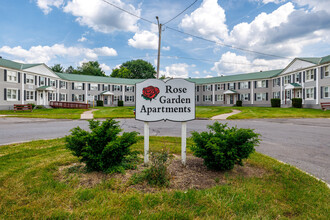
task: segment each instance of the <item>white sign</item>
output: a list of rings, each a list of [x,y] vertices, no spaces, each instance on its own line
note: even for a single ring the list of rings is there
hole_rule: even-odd
[[[155,79],[149,79],[136,84],[136,119],[147,122],[157,121],[164,120],[168,120],[182,122],[196,119],[195,118],[195,84],[184,79],[172,79],[165,82],[161,80]]]

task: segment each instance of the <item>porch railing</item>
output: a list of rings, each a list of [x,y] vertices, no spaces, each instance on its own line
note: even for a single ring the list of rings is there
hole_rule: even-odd
[[[51,101],[50,102],[50,106],[54,108],[62,108],[79,109],[87,109],[89,108],[89,104],[84,103],[68,102]]]

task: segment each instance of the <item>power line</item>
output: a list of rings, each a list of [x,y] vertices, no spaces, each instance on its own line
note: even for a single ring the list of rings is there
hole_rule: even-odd
[[[191,7],[199,0],[196,0],[181,12],[177,15],[168,21],[163,24],[164,25],[170,22],[178,17]]]

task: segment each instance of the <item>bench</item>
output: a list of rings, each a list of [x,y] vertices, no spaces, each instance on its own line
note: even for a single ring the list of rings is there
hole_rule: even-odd
[[[30,110],[32,112],[33,109],[31,104],[14,104],[14,112],[19,111]]]
[[[324,110],[324,111],[328,108],[326,107],[330,108],[330,102],[323,102],[325,103],[320,103],[321,105],[322,110]]]

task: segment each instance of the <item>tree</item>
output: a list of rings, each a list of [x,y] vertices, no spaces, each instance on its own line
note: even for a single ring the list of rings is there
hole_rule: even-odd
[[[70,73],[70,74],[74,73],[75,69],[71,66],[69,66],[65,71],[65,73]]]
[[[74,70],[73,73],[74,74],[90,75],[99,76],[106,76],[105,73],[100,66],[101,65],[97,62],[99,61],[90,61],[82,64],[82,66],[77,68],[77,70]]]
[[[52,71],[62,73],[64,72],[64,68],[60,65],[62,64],[54,64],[54,66],[50,67]]]
[[[155,78],[156,71],[155,70],[154,66],[148,62],[140,59],[136,60],[127,61],[121,65],[119,70],[114,69],[111,75],[111,77],[129,78],[134,79],[142,79]],[[130,72],[130,73],[127,77],[128,72],[121,68],[127,68]]]

